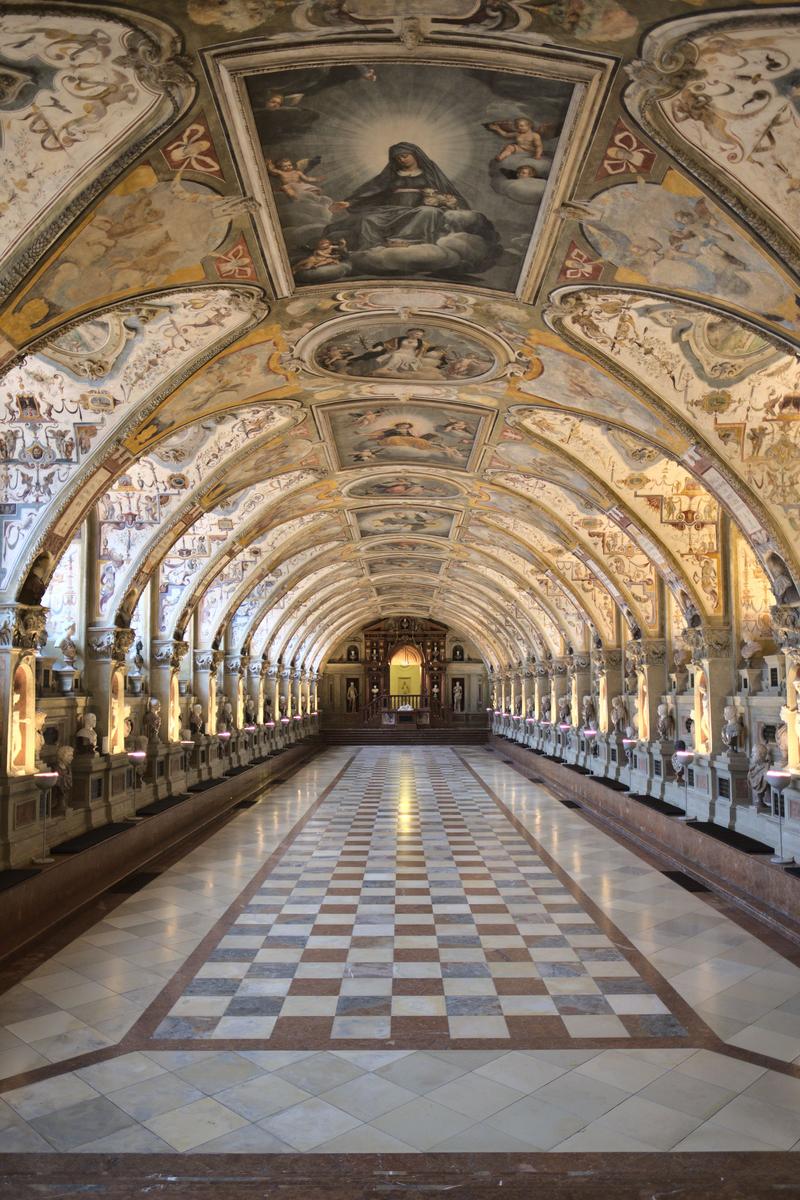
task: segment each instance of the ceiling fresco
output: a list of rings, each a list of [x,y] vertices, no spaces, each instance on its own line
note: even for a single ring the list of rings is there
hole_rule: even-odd
[[[393,277],[479,284],[498,291],[516,290],[573,98],[573,86],[564,81],[482,68],[388,61],[377,68],[363,63],[260,72],[244,78],[246,93],[294,283],[330,283],[338,280]]]
[[[494,670],[643,637],[677,636],[688,623],[768,642],[771,606],[800,599],[800,188],[797,80],[800,8],[642,0],[542,4],[521,0],[285,0],[137,0],[126,7],[10,3],[0,13],[0,601],[48,604],[50,637],[79,610],[75,580],[84,553],[97,573],[96,621],[317,671],[339,641],[366,622],[407,612],[445,621],[472,640]]]

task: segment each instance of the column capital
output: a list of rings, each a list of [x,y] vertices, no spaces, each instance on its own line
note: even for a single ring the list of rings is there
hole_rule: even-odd
[[[778,647],[793,663],[800,663],[800,605],[782,605],[774,605],[770,610],[773,630]]]
[[[642,638],[630,642],[626,648],[626,657],[629,663],[637,670],[649,666],[663,665],[666,661],[667,653],[665,639],[651,638]]]
[[[730,627],[724,626],[707,626],[690,626],[683,630],[682,637],[685,646],[690,651],[692,663],[698,664],[704,659],[731,658],[733,651],[733,645]]]
[[[601,675],[605,675],[609,670],[613,671],[620,670],[623,664],[623,651],[617,648],[608,648],[605,647],[591,651],[591,660],[597,674]]]
[[[245,666],[243,662],[243,656],[238,653],[224,653],[224,670],[226,674],[237,674],[241,676],[244,672]]]
[[[590,668],[590,655],[586,652],[574,652],[569,656],[568,663],[568,672],[571,677],[575,676],[578,672],[587,672]]]
[[[86,641],[87,652],[90,658],[99,662],[113,662],[119,665],[124,665],[128,652],[136,639],[134,630],[127,628],[111,627],[99,628],[95,627],[87,630]]]
[[[43,644],[46,637],[46,610],[38,605],[27,605],[12,603],[0,607],[0,648],[27,650],[36,650]]]
[[[194,663],[195,669],[202,671],[216,671],[224,656],[222,651],[211,649],[199,649],[194,651]]]
[[[267,669],[262,659],[258,658],[248,662],[247,667],[247,673],[251,679],[259,679],[267,673]]]
[[[187,642],[171,639],[153,641],[151,649],[153,662],[160,667],[168,667],[172,669],[179,669],[182,658],[188,653],[189,647]]]

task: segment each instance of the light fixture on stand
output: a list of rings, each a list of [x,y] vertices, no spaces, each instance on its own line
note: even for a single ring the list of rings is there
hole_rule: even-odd
[[[35,865],[45,865],[55,862],[49,854],[49,849],[47,839],[47,832],[50,804],[50,791],[58,779],[58,771],[44,771],[34,773],[34,781],[43,799],[42,816],[42,851],[41,856],[32,860]]]
[[[778,802],[777,806],[778,814],[779,844],[778,852],[770,858],[771,863],[778,865],[790,865],[793,861],[793,856],[784,856],[783,847],[783,838],[782,834],[784,801],[783,792],[792,780],[792,772],[788,769],[773,768],[767,771],[765,777],[772,789],[778,793]]]
[[[137,791],[141,790],[143,778],[146,757],[147,757],[146,751],[142,750],[131,750],[126,753],[132,766],[134,783],[133,789],[134,795],[133,799],[134,819],[141,819],[136,817],[137,807],[136,799]]]

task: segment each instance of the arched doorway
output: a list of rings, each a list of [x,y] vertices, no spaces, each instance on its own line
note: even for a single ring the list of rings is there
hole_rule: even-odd
[[[419,704],[422,688],[422,672],[423,658],[419,649],[410,644],[403,644],[395,649],[390,660],[389,669],[390,692],[393,705],[405,702]]]

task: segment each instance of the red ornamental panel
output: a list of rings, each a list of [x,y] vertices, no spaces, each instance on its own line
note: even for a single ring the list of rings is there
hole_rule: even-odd
[[[614,129],[600,166],[596,175],[597,179],[621,175],[644,175],[650,173],[656,158],[656,153],[640,140],[636,134],[620,118]]]

